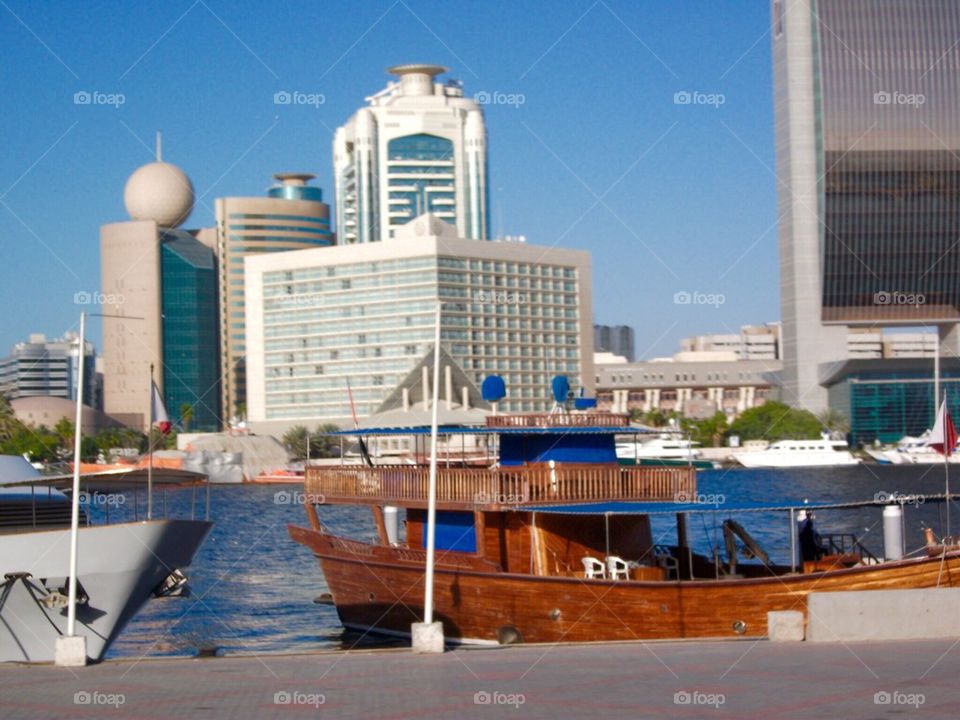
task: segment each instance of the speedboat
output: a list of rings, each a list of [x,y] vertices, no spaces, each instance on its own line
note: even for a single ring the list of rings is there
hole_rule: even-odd
[[[814,440],[780,440],[759,451],[738,452],[733,454],[734,459],[746,468],[778,468],[851,466],[861,463],[861,459],[853,456],[849,451],[847,443],[841,440],[833,440],[827,437]]]
[[[58,638],[67,634],[69,596],[68,592],[71,530],[71,496],[62,490],[70,486],[70,476],[44,477],[21,456],[0,456],[0,653],[0,662],[53,662]],[[184,579],[180,569],[188,566],[213,525],[210,521],[157,519],[109,524],[92,524],[102,513],[89,508],[106,497],[94,478],[87,478],[80,498],[87,510],[81,510],[77,559],[76,636],[85,636],[88,661],[99,661],[128,622],[151,597],[182,590]],[[116,499],[129,487],[130,478],[101,480]],[[189,473],[193,485],[199,476]],[[160,479],[154,485],[167,485]]]

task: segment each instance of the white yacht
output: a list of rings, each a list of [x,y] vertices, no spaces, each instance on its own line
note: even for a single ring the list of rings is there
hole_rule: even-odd
[[[701,460],[702,452],[698,447],[699,443],[693,442],[676,432],[663,432],[655,435],[639,436],[629,441],[618,441],[616,445],[616,454],[621,463],[643,465],[682,465],[689,464],[699,467],[714,467],[711,461]]]
[[[866,449],[868,454],[881,464],[916,464],[920,465],[937,464],[943,464],[945,458],[929,445],[931,431],[927,430],[921,436],[904,436],[895,447]],[[955,454],[948,459],[951,464],[960,463],[960,454]]]
[[[745,467],[753,468],[829,467],[834,466],[850,466],[858,464],[862,461],[850,453],[846,442],[841,440],[832,440],[825,437],[820,439],[810,440],[782,440],[772,443],[765,450],[738,452],[733,454],[734,459]]]
[[[48,662],[54,660],[56,640],[67,632],[71,505],[69,496],[55,487],[67,485],[64,478],[46,479],[21,456],[0,456],[0,662]],[[179,585],[179,569],[188,566],[213,524],[205,520],[147,520],[106,525],[89,525],[89,516],[82,514],[78,542],[76,634],[85,636],[88,660],[99,661],[127,623],[153,594],[162,594],[167,587]]]

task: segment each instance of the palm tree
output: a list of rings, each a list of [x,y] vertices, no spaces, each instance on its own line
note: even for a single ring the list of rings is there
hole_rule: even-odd
[[[6,396],[0,394],[0,441],[9,441],[19,430],[23,428],[23,424],[15,417],[13,410]]]

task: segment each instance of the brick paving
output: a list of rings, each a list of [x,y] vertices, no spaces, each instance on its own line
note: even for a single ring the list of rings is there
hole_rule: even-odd
[[[44,666],[0,665],[0,716],[5,719],[112,718],[407,718],[699,718],[957,718],[960,714],[960,639],[849,644],[771,643],[767,641],[666,642],[458,649],[439,656],[417,656],[406,650],[319,653],[302,655],[266,655],[201,659],[116,660],[76,670]]]

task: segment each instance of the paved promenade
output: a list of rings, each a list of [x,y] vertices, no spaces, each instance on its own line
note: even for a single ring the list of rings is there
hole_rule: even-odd
[[[74,670],[43,666],[0,665],[0,717],[10,720],[17,718],[287,718],[310,717],[347,718],[653,718],[960,718],[960,639],[938,641],[841,644],[771,643],[767,641],[628,643],[581,646],[528,646],[455,650],[440,656],[416,656],[405,650],[109,662]]]

